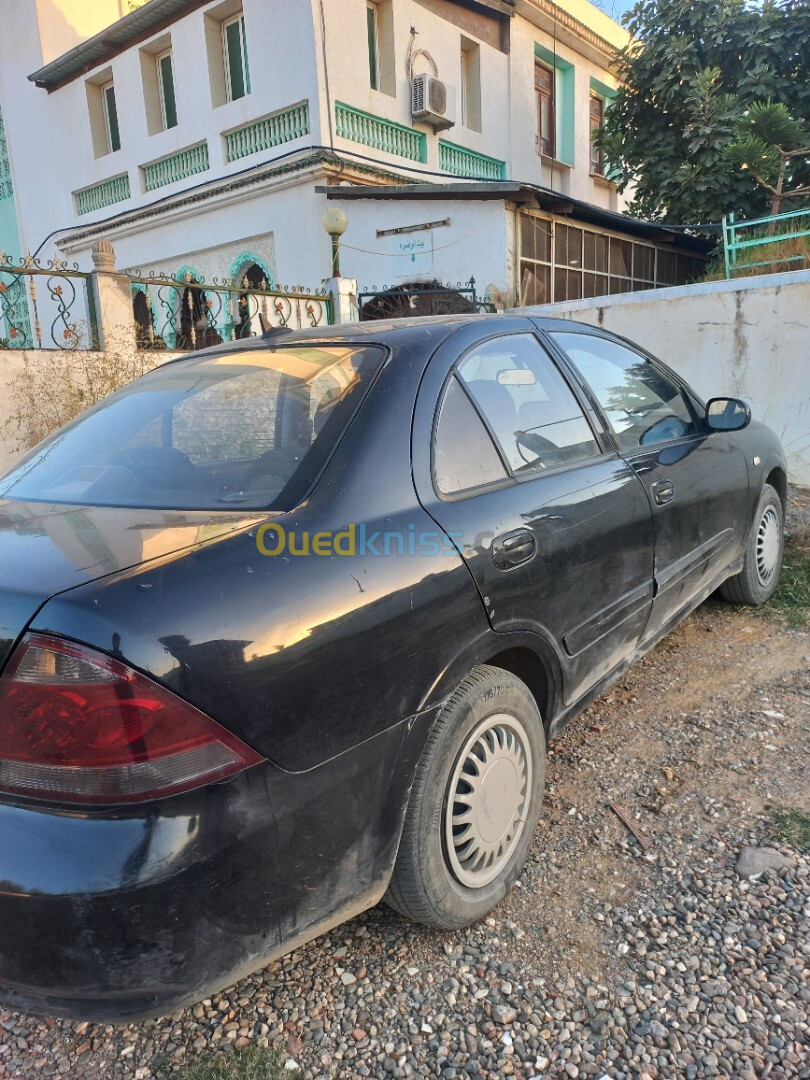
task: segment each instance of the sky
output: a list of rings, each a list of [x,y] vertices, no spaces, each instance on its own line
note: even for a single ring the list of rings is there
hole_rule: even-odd
[[[621,18],[624,13],[632,8],[635,4],[636,0],[590,0],[599,8],[618,22],[621,22]]]

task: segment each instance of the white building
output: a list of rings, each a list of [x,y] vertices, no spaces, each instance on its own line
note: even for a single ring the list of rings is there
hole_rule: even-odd
[[[114,242],[120,267],[215,278],[317,286],[330,272],[330,242],[321,224],[328,205],[339,205],[350,218],[341,253],[343,273],[368,288],[415,280],[474,280],[505,304],[575,298],[683,282],[694,270],[701,247],[664,229],[620,218],[624,204],[590,141],[616,88],[610,57],[627,39],[626,31],[585,0],[3,0],[0,60],[0,251],[71,259],[88,269],[90,247],[102,235]]]

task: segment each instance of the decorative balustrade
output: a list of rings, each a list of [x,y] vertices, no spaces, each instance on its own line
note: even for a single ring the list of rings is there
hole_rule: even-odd
[[[207,141],[142,166],[146,191],[151,191],[209,170],[209,154]]]
[[[338,136],[396,156],[423,163],[427,162],[427,139],[426,135],[413,129],[355,108],[338,101],[335,106],[336,132]]]
[[[506,162],[479,153],[445,140],[439,140],[439,154],[440,168],[444,171],[454,175],[471,179],[498,180],[506,180]]]
[[[129,175],[125,173],[82,189],[74,193],[74,199],[77,215],[83,215],[131,198]]]
[[[309,134],[311,129],[308,100],[264,118],[238,128],[225,134],[227,158],[229,163],[259,152],[297,139]]]

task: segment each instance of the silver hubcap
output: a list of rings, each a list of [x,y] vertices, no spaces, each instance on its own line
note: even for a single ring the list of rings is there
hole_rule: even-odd
[[[781,528],[777,514],[773,507],[768,507],[763,515],[759,524],[757,535],[756,554],[757,570],[760,583],[764,586],[770,584],[778,566],[781,543]]]
[[[460,754],[449,784],[444,826],[446,849],[453,874],[462,885],[479,889],[494,880],[508,862],[524,831],[532,789],[532,764],[526,731],[518,719],[506,714],[497,714],[487,718],[471,733]]]

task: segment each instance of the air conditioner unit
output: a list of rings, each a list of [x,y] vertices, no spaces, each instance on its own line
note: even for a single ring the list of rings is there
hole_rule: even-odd
[[[456,124],[456,89],[426,74],[421,74],[411,79],[412,101],[412,113],[413,119],[433,126],[435,131],[446,130]]]

